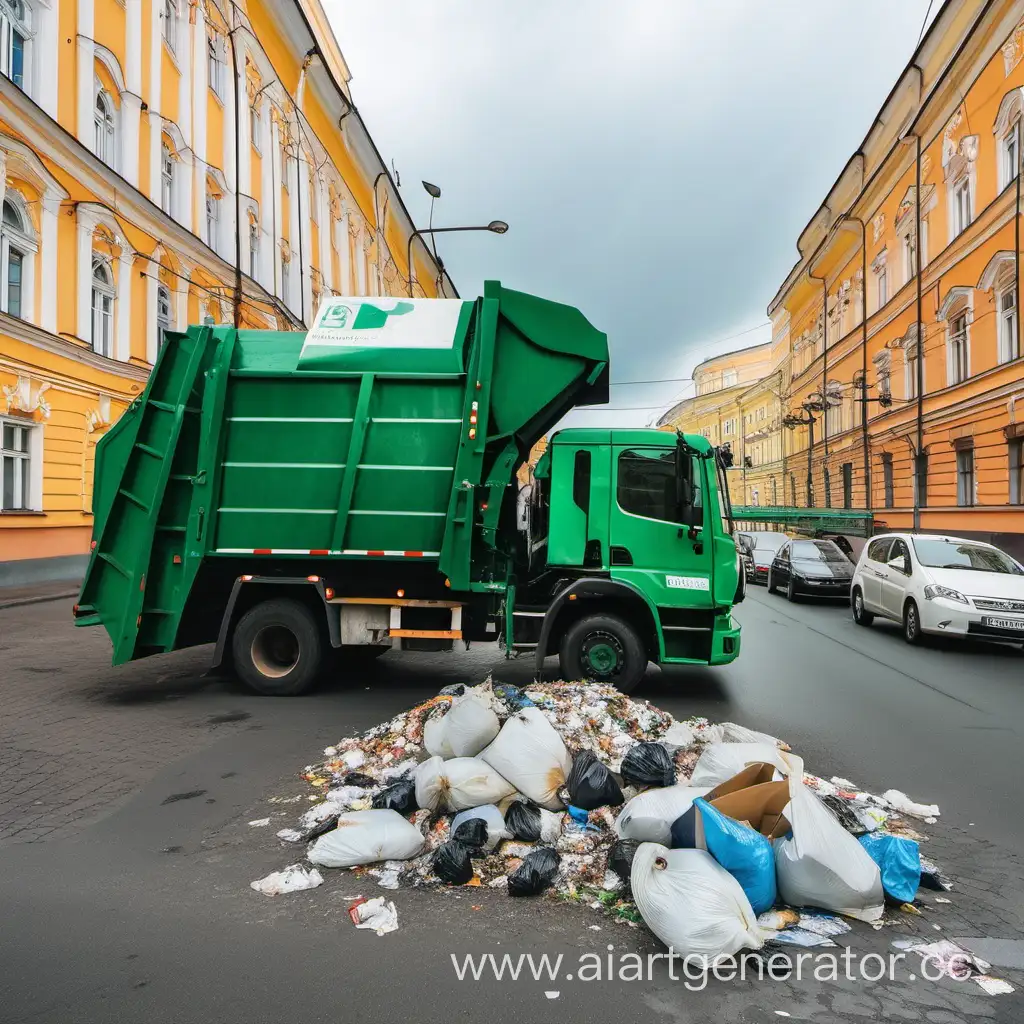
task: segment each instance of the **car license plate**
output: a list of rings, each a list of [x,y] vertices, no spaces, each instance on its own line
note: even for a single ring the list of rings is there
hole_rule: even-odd
[[[983,620],[984,625],[992,628],[1024,632],[1024,619],[1016,619],[993,617],[985,617]]]

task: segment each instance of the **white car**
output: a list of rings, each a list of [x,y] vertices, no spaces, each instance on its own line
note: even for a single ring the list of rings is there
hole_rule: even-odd
[[[853,617],[858,624],[869,627],[876,614],[902,623],[905,641],[916,645],[924,633],[1024,643],[1024,566],[999,549],[984,542],[940,535],[887,534],[870,539],[857,564],[851,590]]]

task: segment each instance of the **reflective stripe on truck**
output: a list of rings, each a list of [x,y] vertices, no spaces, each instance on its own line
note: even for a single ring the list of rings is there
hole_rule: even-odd
[[[220,554],[247,555],[291,555],[314,556],[335,556],[340,555],[361,556],[398,557],[423,558],[434,558],[439,557],[440,551],[382,550],[348,549],[339,550],[319,549],[279,549],[265,548],[259,549],[225,548],[218,548],[215,553]]]

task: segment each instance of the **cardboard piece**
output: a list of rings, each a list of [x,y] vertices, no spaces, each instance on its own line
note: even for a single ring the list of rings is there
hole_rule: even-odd
[[[770,839],[780,838],[791,831],[791,826],[783,813],[790,801],[790,786],[788,780],[772,781],[777,770],[771,764],[753,764],[709,792],[704,799],[719,812],[754,829]],[[702,823],[698,808],[692,807],[672,824],[672,848],[687,848],[706,849]]]

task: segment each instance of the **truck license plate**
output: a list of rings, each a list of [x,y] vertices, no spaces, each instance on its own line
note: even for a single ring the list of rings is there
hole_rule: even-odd
[[[1024,619],[1015,619],[992,617],[986,617],[982,620],[986,626],[999,629],[1018,631],[1024,632]]]

